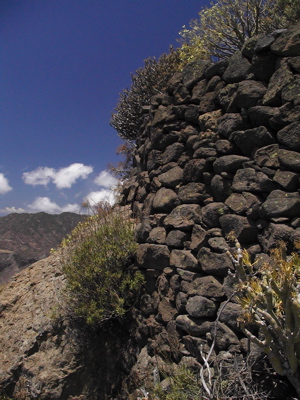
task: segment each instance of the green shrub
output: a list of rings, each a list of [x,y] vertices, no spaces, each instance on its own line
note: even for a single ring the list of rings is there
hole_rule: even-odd
[[[68,302],[71,312],[85,320],[90,326],[96,326],[114,318],[122,318],[128,309],[133,305],[138,291],[143,281],[143,275],[139,272],[134,272],[131,265],[131,260],[135,252],[137,245],[134,239],[134,220],[130,218],[128,210],[117,207],[114,208],[108,205],[102,205],[97,208],[98,213],[79,225],[63,242],[59,250],[67,285]]]
[[[168,388],[164,390],[160,384],[157,385],[153,392],[154,396],[156,396],[161,400],[188,400],[201,399],[201,387],[200,383],[199,378],[195,372],[184,366],[180,366],[171,376],[165,377],[168,382]]]
[[[171,48],[169,54],[164,54],[157,59],[155,57],[144,60],[144,67],[138,69],[132,77],[132,83],[130,89],[125,89],[120,95],[119,101],[111,119],[111,126],[116,129],[121,138],[129,140],[136,140],[140,134],[140,129],[144,120],[142,107],[149,105],[152,96],[164,92],[170,79],[179,69],[179,53]]]

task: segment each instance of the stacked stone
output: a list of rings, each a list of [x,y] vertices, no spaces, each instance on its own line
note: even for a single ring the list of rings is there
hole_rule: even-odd
[[[243,247],[247,248],[253,260],[265,259],[269,250],[281,239],[291,247],[294,241],[300,238],[300,204],[299,183],[300,159],[300,23],[288,30],[254,38],[248,41],[241,52],[236,52],[229,61],[214,63],[199,60],[188,65],[170,81],[167,93],[153,96],[150,108],[145,108],[145,125],[137,144],[135,157],[136,173],[123,187],[123,203],[131,205],[140,222],[135,233],[139,244],[137,252],[137,266],[146,272],[146,290],[141,299],[140,310],[149,331],[146,335],[148,339],[142,358],[155,352],[176,355],[178,361],[187,359],[201,362],[200,345],[209,344],[218,311],[233,291],[229,272],[235,269],[226,252],[228,247],[227,235],[233,231]],[[245,341],[238,326],[239,305],[232,301],[223,310],[218,325],[215,350],[219,352],[231,350],[245,351]],[[174,348],[175,336],[177,341],[177,354]]]

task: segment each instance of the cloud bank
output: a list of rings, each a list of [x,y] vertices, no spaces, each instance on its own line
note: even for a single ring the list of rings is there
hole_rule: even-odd
[[[58,189],[70,188],[78,179],[86,179],[93,171],[93,167],[85,165],[81,163],[73,163],[67,167],[56,170],[54,168],[44,167],[39,167],[32,171],[23,173],[22,177],[25,184],[36,186],[37,185],[43,185],[47,186],[51,181],[55,184]]]
[[[116,186],[117,186],[118,182],[118,179],[117,179],[108,172],[109,171],[103,170],[105,171],[101,171],[99,175],[95,178],[94,183],[95,183],[99,186],[101,186],[107,188],[112,188]]]
[[[46,212],[52,214],[59,214],[63,212],[70,212],[79,213],[80,211],[80,206],[77,204],[69,204],[62,206],[62,207],[57,204],[49,199],[48,197],[37,197],[32,204],[29,205],[28,208],[31,212]]]
[[[41,195],[37,197],[30,203],[25,205],[21,204],[20,207],[10,206],[0,209],[0,214],[45,212],[51,214],[58,214],[65,212],[83,213],[82,204],[88,202],[92,207],[100,202],[108,202],[113,205],[116,201],[116,196],[115,189],[119,181],[105,169],[99,173],[94,180],[89,182],[90,189],[86,195],[79,193],[73,197],[83,199],[77,203],[71,203],[60,205],[56,202],[58,197],[53,193],[54,198]],[[89,175],[93,172],[93,167],[78,163],[73,163],[67,167],[58,169],[47,167],[39,167],[29,172],[23,173],[22,177],[25,184],[33,186],[41,185],[46,187],[49,183],[53,183],[58,189],[70,188],[79,179],[87,179]],[[13,189],[9,185],[8,181],[3,174],[0,174],[0,194],[4,194]],[[99,186],[99,190],[95,189],[95,186]],[[47,193],[49,196],[49,189]]]

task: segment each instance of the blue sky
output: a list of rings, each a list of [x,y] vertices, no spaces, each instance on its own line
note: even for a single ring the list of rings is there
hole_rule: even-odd
[[[116,149],[121,142],[116,132],[109,124],[111,114],[117,103],[120,92],[131,84],[131,73],[143,65],[143,60],[151,56],[157,57],[168,50],[170,45],[177,45],[178,33],[183,25],[187,25],[209,1],[188,0],[7,0],[0,0],[0,86],[0,215],[16,212],[33,212],[44,211],[52,213],[67,211],[79,211],[81,202],[86,198],[97,201],[108,195],[111,187],[115,182],[107,171],[107,166],[120,160],[116,155]]]

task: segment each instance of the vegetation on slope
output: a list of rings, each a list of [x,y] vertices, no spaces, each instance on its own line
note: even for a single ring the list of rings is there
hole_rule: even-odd
[[[103,204],[98,207],[98,213],[79,225],[63,242],[59,250],[64,271],[67,281],[68,304],[71,312],[74,316],[79,317],[91,326],[95,327],[104,323],[109,320],[122,318],[134,303],[139,289],[143,281],[143,275],[139,272],[135,272],[131,267],[131,262],[137,246],[134,237],[134,221],[127,210],[119,208],[114,208],[107,204]]]

